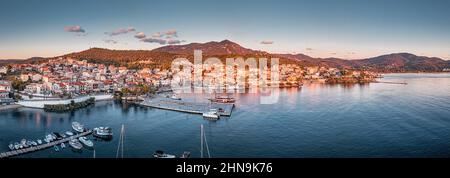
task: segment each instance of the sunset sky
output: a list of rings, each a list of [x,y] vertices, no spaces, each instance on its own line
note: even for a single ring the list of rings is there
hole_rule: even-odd
[[[113,49],[151,49],[170,44],[185,44],[196,42],[220,41],[228,39],[248,48],[277,53],[302,53],[315,57],[337,57],[349,59],[366,58],[388,53],[409,52],[418,55],[433,56],[450,60],[450,0],[333,0],[313,1],[287,0],[283,1],[253,0],[193,0],[189,1],[183,0],[146,1],[132,0],[128,1],[102,0],[2,0],[0,7],[0,59],[21,59],[35,56],[50,57],[88,49],[90,47],[99,47]]]

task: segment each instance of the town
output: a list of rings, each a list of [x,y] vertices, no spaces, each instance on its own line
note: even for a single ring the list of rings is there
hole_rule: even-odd
[[[11,104],[20,100],[47,99],[51,98],[70,99],[93,94],[108,94],[118,96],[131,96],[150,95],[162,90],[170,89],[172,79],[176,71],[168,69],[155,68],[129,69],[122,66],[107,65],[96,63],[90,63],[86,60],[80,60],[67,57],[58,57],[41,63],[33,64],[11,64],[0,67],[0,100],[2,105]],[[341,70],[336,68],[318,67],[305,67],[294,64],[283,64],[279,66],[279,87],[298,87],[307,82],[334,83],[362,83],[373,82],[379,75],[375,73],[367,71],[347,70]],[[246,79],[246,88],[251,84],[258,81],[251,81],[248,76],[253,71],[258,74],[257,69],[250,69],[247,71],[235,71],[232,78],[235,79],[238,73],[245,73]],[[202,71],[191,71],[192,73],[199,72],[206,77],[210,71],[205,67],[199,69]],[[206,87],[205,81],[203,86]]]

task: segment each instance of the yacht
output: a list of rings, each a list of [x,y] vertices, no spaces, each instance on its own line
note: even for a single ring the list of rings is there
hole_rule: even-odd
[[[94,128],[94,130],[93,134],[95,137],[104,138],[111,138],[113,134],[112,131],[112,129],[108,127],[97,127],[99,128]]]
[[[37,142],[40,146],[42,144],[42,140],[38,139]]]
[[[73,139],[69,141],[69,145],[75,149],[82,149],[83,146],[82,145],[77,139]]]
[[[64,133],[68,136],[73,136],[74,135],[73,132],[69,131],[67,131]]]
[[[79,141],[85,145],[89,147],[93,147],[94,145],[92,141],[87,139],[86,137],[79,137]]]
[[[153,153],[154,158],[177,158],[173,155],[167,154],[162,151],[162,150],[159,150],[155,151],[154,155]]]
[[[28,147],[26,139],[22,139],[20,143],[22,148],[25,147],[25,148]]]
[[[210,111],[208,112],[203,113],[203,118],[211,120],[217,120],[221,117],[220,116],[216,109],[210,109]]]
[[[83,133],[84,129],[83,125],[81,125],[81,124],[77,122],[73,122],[72,124],[72,128],[76,131],[81,133],[82,131]]]
[[[31,145],[33,146],[37,146],[38,145],[36,141],[31,141]]]

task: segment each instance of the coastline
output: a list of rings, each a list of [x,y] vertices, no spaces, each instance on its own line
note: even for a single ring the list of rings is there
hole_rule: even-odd
[[[15,109],[23,107],[23,106],[16,104],[13,104],[9,105],[4,105],[0,106],[0,111],[8,110],[13,109]]]

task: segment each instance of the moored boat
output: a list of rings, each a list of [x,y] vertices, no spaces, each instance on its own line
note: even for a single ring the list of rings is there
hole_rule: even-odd
[[[183,152],[183,153],[180,158],[189,158],[191,154],[190,152],[187,151]]]
[[[92,141],[87,139],[86,137],[80,137],[78,138],[80,142],[89,147],[93,147],[94,145]]]
[[[108,127],[97,127],[99,128],[94,128],[93,133],[94,136],[97,137],[107,139],[111,138],[113,134],[112,131],[112,129]]]
[[[162,150],[156,150],[153,155],[155,159],[156,158],[176,158],[175,155],[172,155],[164,153]]]
[[[80,132],[78,133],[84,132],[84,126],[81,124],[77,122],[72,122],[72,127],[75,131]]]
[[[216,109],[210,109],[210,111],[208,112],[206,112],[202,114],[203,118],[211,120],[218,120],[220,118],[220,114],[218,113]]]
[[[12,144],[8,144],[10,145],[8,146],[11,151],[15,149],[14,145],[11,143]]]
[[[42,140],[38,139],[37,142],[40,146],[42,144]]]
[[[83,146],[82,145],[77,139],[73,139],[69,141],[69,145],[75,149],[82,149]]]
[[[68,136],[73,136],[74,135],[73,132],[69,131],[67,131],[64,133]]]
[[[66,147],[64,143],[60,143],[62,144],[60,145],[63,150],[65,147]]]

